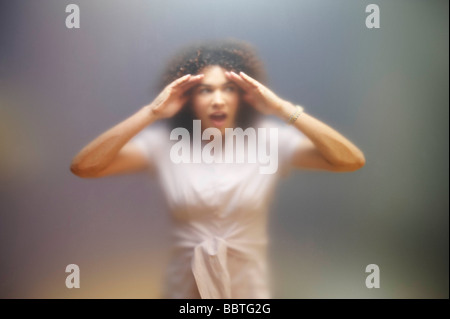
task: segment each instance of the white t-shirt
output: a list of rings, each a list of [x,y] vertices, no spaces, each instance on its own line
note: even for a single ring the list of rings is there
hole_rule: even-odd
[[[143,152],[151,164],[152,169],[151,174],[157,177],[164,193],[173,218],[173,251],[167,274],[164,298],[270,298],[266,256],[267,230],[266,226],[268,209],[277,181],[289,172],[289,164],[294,151],[305,136],[294,127],[271,120],[264,120],[258,127],[278,127],[278,171],[274,174],[261,174],[260,163],[183,163],[175,164],[170,157],[170,148],[178,141],[170,141],[170,131],[166,126],[158,125],[149,126],[135,136],[130,142],[136,144]]]

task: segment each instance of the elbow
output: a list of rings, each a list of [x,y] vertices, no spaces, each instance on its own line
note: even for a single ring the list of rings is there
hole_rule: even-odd
[[[91,178],[96,177],[96,176],[92,169],[87,169],[82,167],[78,164],[76,162],[72,162],[70,166],[70,171],[75,175],[82,178]]]
[[[365,166],[366,161],[365,157],[362,152],[359,154],[354,156],[350,159],[343,161],[334,164],[334,171],[339,172],[351,172],[356,171],[360,169]]]
[[[78,175],[79,173],[79,168],[73,163],[71,163],[70,168],[71,173],[75,175]]]
[[[81,169],[79,165],[73,162],[72,162],[70,166],[70,172],[79,177],[85,177],[86,173]]]
[[[366,160],[364,155],[362,152],[359,154],[354,156],[354,158],[348,163],[347,163],[345,171],[355,171],[360,169],[365,166]]]
[[[365,157],[363,153],[360,154],[360,155],[356,157],[353,166],[353,171],[355,171],[360,169],[365,166],[366,161]]]

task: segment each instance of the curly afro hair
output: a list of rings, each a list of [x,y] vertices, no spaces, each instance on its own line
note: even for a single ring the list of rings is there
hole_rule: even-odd
[[[162,82],[160,83],[161,89],[176,79],[184,75],[189,74],[195,75],[205,67],[213,65],[218,65],[229,71],[239,72],[241,71],[261,82],[265,82],[265,74],[263,65],[252,46],[245,42],[234,39],[227,39],[223,40],[215,40],[197,43],[184,48],[170,60],[162,78]]]
[[[184,75],[189,74],[195,75],[208,66],[217,65],[229,71],[233,71],[237,73],[241,71],[247,74],[262,83],[266,83],[266,76],[263,64],[257,55],[253,47],[246,42],[234,39],[226,39],[224,40],[214,40],[197,43],[184,48],[169,61],[159,83],[159,89],[161,90],[168,84]],[[237,116],[237,126],[244,129],[253,125],[258,119],[260,114],[252,107],[242,100]],[[170,120],[172,127],[183,127],[189,130],[192,128],[192,121],[195,117],[190,106],[190,101],[188,101],[181,111]]]

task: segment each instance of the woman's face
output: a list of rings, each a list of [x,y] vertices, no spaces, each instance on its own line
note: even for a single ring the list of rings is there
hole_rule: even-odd
[[[240,94],[237,85],[227,79],[225,75],[226,70],[219,66],[208,66],[200,71],[204,76],[200,84],[193,90],[192,97],[192,103],[193,111],[197,119],[201,120],[202,130],[210,127],[214,127],[220,130],[223,136],[225,132],[225,128],[235,128],[236,116],[240,102]]]

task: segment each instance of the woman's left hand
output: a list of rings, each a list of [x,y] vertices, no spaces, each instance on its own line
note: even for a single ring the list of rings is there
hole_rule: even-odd
[[[237,84],[244,92],[244,100],[261,112],[265,114],[271,114],[283,117],[286,107],[292,106],[290,103],[280,98],[265,86],[259,82],[242,72],[238,74],[234,72],[225,72],[227,78]]]

